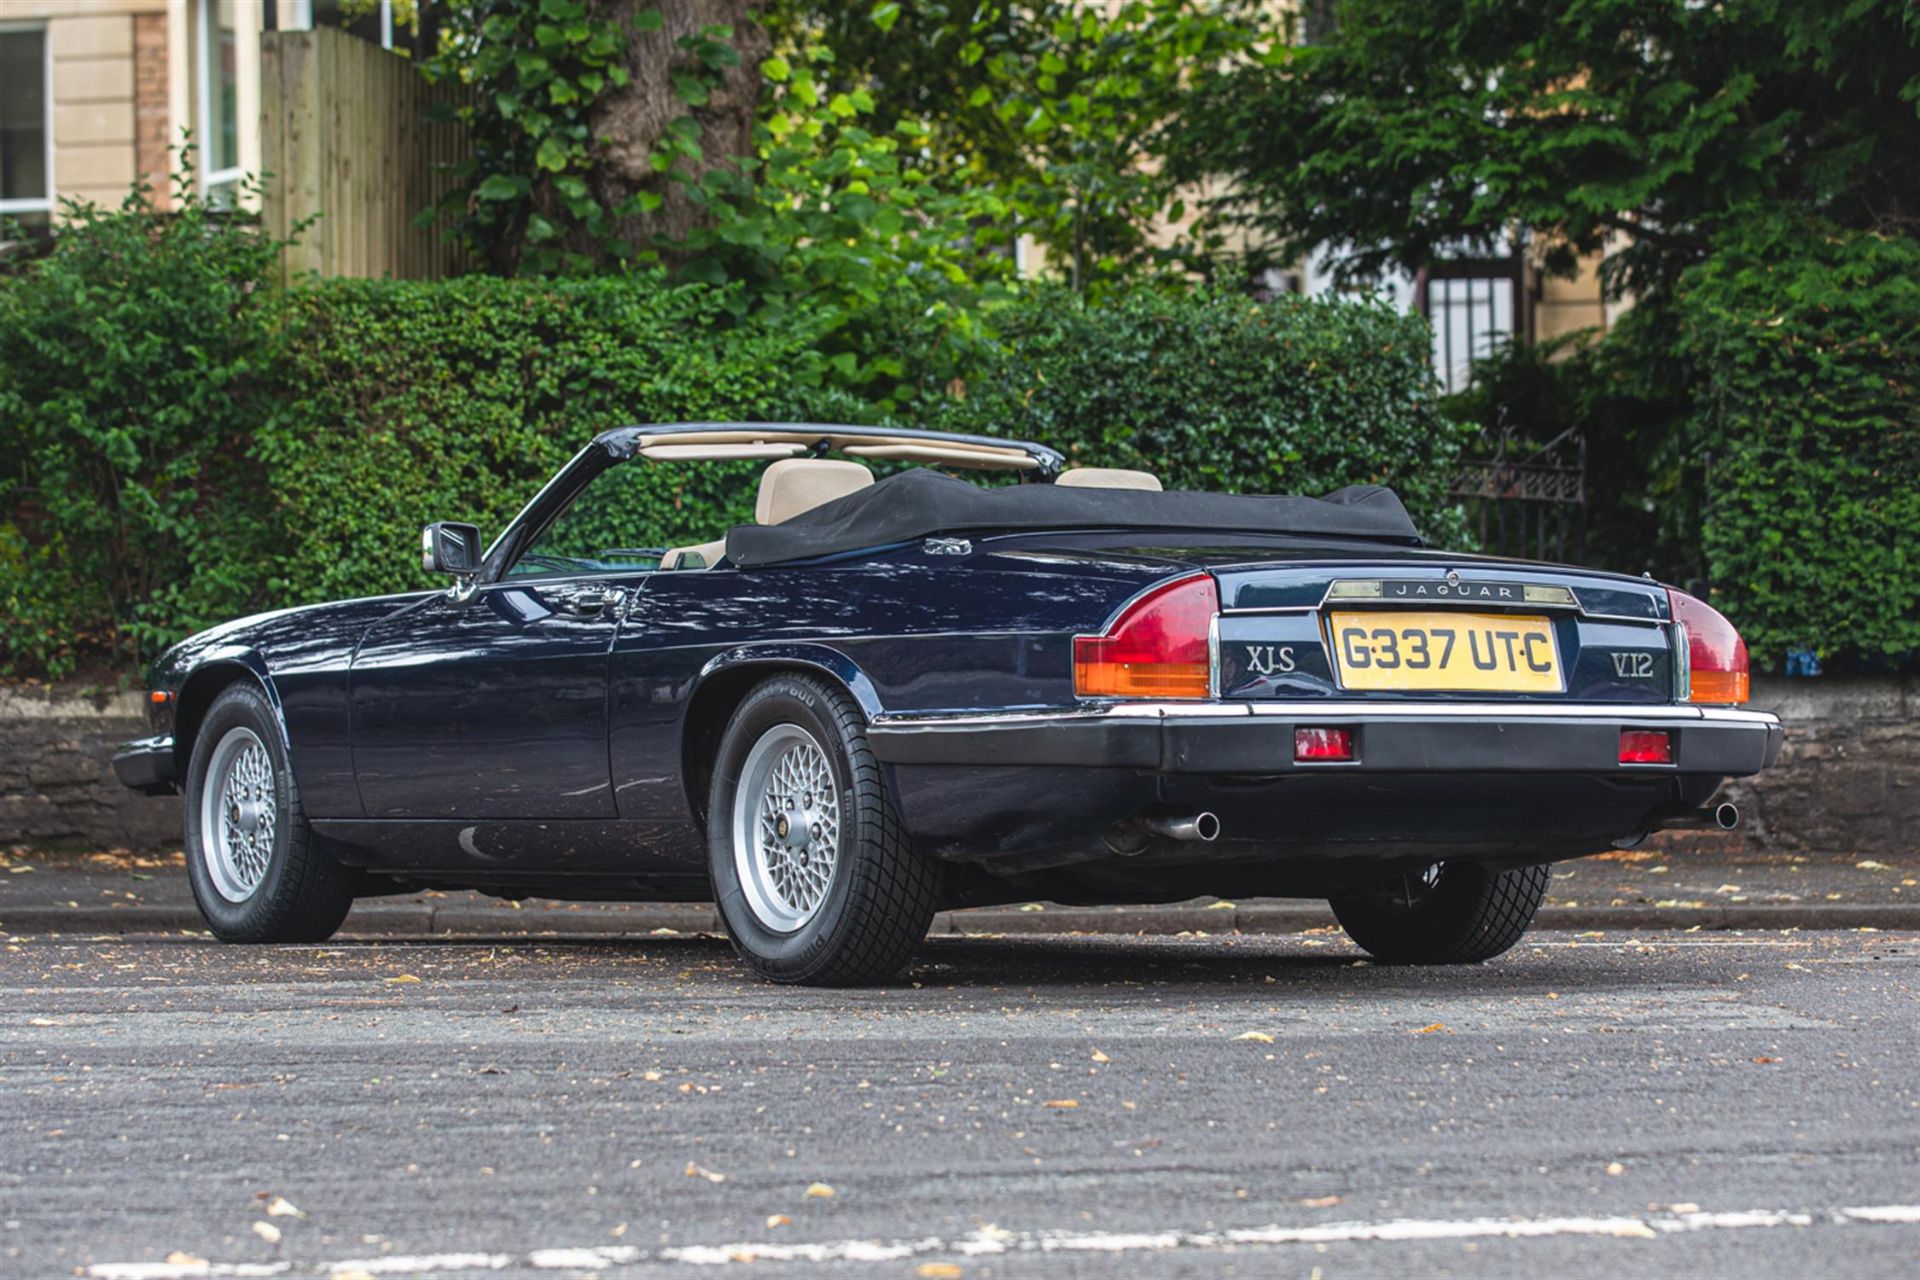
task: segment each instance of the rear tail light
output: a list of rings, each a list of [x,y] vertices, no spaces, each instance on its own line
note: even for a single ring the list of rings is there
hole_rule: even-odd
[[[1692,596],[1669,587],[1673,616],[1679,630],[1676,647],[1683,655],[1681,670],[1685,676],[1680,682],[1682,696],[1693,703],[1726,705],[1747,703],[1750,689],[1749,659],[1745,643],[1730,622],[1714,608]]]
[[[1673,764],[1671,735],[1666,731],[1642,730],[1621,730],[1618,759],[1620,764]]]
[[[1349,762],[1355,759],[1352,730],[1344,728],[1315,728],[1299,727],[1294,732],[1294,758],[1296,762]]]
[[[1075,692],[1082,696],[1179,699],[1207,698],[1210,684],[1210,630],[1219,608],[1217,589],[1210,575],[1200,574],[1170,581],[1146,592],[1127,605],[1101,635],[1074,637]]]

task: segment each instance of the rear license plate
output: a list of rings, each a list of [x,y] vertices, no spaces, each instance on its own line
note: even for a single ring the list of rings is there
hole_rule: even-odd
[[[1336,669],[1341,687],[1348,690],[1562,692],[1564,687],[1552,622],[1547,617],[1504,615],[1452,611],[1412,612],[1333,612],[1329,618]]]

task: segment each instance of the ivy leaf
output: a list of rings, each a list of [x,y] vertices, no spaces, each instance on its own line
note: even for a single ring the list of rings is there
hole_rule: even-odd
[[[762,75],[772,83],[784,83],[789,79],[791,72],[790,63],[783,57],[775,55],[764,60],[761,66]]]
[[[682,102],[691,107],[699,107],[705,105],[710,99],[710,89],[700,77],[685,73],[675,73],[672,78],[675,96]]]
[[[541,169],[557,173],[567,169],[569,159],[566,147],[556,137],[548,136],[540,144],[535,157],[536,163]]]
[[[870,14],[870,20],[884,33],[890,33],[901,14],[901,7],[897,0],[883,0],[883,2],[875,5]]]
[[[541,0],[540,11],[542,17],[557,22],[567,22],[581,18],[585,13],[584,0]]]
[[[659,9],[647,9],[636,13],[632,21],[632,25],[637,32],[645,33],[659,31],[664,27],[664,19]]]
[[[477,187],[476,194],[479,199],[489,201],[502,201],[516,199],[525,193],[525,179],[499,174],[491,174]]]

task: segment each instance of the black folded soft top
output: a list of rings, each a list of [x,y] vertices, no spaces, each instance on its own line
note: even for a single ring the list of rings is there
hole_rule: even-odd
[[[1348,486],[1320,498],[1297,496],[1253,496],[1177,491],[1169,492],[1031,484],[988,488],[922,468],[899,473],[858,491],[799,514],[778,525],[740,525],[727,534],[727,556],[736,566],[753,567],[806,559],[944,534],[1070,529],[1129,529],[1351,537],[1417,545],[1418,535],[1401,501],[1390,489],[1375,485]]]

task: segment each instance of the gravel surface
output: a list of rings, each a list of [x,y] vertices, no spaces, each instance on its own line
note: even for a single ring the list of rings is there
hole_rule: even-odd
[[[1408,970],[1372,966],[1335,933],[1259,937],[935,939],[907,984],[856,993],[776,989],[745,978],[723,943],[707,938],[362,942],[232,949],[193,939],[12,939],[0,949],[0,1276],[178,1276],[243,1273],[640,1275],[703,1272],[755,1257],[751,1273],[892,1276],[1628,1273],[1894,1275],[1920,1266],[1920,935],[1887,933],[1667,933],[1537,933],[1501,961],[1466,969]]]

